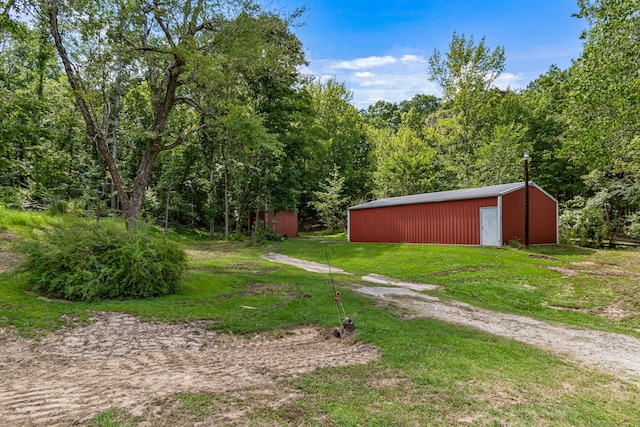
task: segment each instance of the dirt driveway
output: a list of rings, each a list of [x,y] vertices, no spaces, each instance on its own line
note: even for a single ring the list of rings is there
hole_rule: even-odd
[[[433,285],[403,282],[379,275],[370,274],[361,278],[365,282],[392,286],[362,286],[355,289],[357,292],[384,300],[389,304],[408,309],[417,317],[428,317],[475,328],[490,333],[537,347],[578,363],[610,371],[625,379],[640,385],[640,339],[625,335],[573,327],[565,325],[537,320],[522,316],[491,311],[456,301],[443,301],[438,298],[423,294],[418,291],[438,288]],[[303,259],[290,262],[283,258],[277,259],[273,256],[264,258],[278,262],[290,264],[311,271],[318,271],[317,263],[312,263],[308,269]]]

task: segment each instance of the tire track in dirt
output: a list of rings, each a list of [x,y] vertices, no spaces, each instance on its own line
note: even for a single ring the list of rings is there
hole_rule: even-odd
[[[65,329],[37,341],[23,338],[0,328],[0,425],[23,426],[53,426],[80,423],[111,407],[118,407],[135,415],[144,413],[153,401],[182,392],[221,392],[253,387],[278,388],[277,380],[309,372],[319,367],[341,366],[368,362],[380,357],[375,346],[360,343],[352,344],[335,339],[321,329],[308,327],[288,331],[281,337],[258,335],[251,339],[222,334],[206,329],[203,323],[194,322],[171,324],[159,322],[141,322],[135,317],[119,313],[96,313],[92,323],[83,327]]]

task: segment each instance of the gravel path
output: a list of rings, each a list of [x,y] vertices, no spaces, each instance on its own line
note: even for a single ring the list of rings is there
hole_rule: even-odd
[[[556,354],[568,360],[616,373],[620,377],[640,385],[640,339],[626,335],[580,328],[533,319],[523,316],[492,311],[456,301],[443,301],[438,298],[420,293],[419,291],[437,288],[433,285],[404,282],[378,275],[367,275],[361,279],[368,283],[391,285],[384,287],[363,286],[355,289],[356,292],[388,301],[394,305],[412,310],[417,317],[426,317],[475,328],[490,333],[537,347]]]
[[[445,301],[404,288],[374,287],[362,287],[355,290],[364,294],[391,301],[396,305],[410,309],[418,316],[432,318],[479,329],[483,331],[538,347],[579,363],[597,367],[616,372],[624,378],[640,385],[640,339],[625,335],[572,327],[565,325],[537,320],[517,315],[492,311],[455,301]]]

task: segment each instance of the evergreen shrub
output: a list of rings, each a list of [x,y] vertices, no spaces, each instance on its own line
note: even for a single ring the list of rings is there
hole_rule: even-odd
[[[28,242],[22,248],[26,256],[24,268],[31,280],[33,290],[52,298],[61,298],[71,300],[129,299],[144,298],[174,293],[178,290],[183,271],[186,264],[186,255],[183,249],[176,243],[163,236],[154,235],[142,228],[136,233],[129,233],[123,227],[111,222],[103,222],[96,224],[84,224],[80,226],[55,228]]]

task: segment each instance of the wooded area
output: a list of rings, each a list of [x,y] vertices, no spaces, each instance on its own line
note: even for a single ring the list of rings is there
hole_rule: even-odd
[[[294,25],[305,20],[303,11],[275,12],[250,1],[169,0],[162,2],[124,0],[61,2],[57,0],[0,1],[0,202],[14,208],[33,202],[55,211],[80,211],[97,216],[122,214],[131,230],[141,217],[168,227],[194,227],[224,236],[246,231],[251,211],[298,209],[303,224],[342,228],[347,207],[376,198],[522,181],[522,153],[531,153],[530,178],[560,201],[563,237],[598,244],[619,236],[640,240],[640,64],[640,0],[578,0],[576,18],[585,22],[583,53],[568,69],[551,68],[524,90],[498,90],[492,84],[505,68],[505,49],[487,46],[484,39],[454,32],[448,52],[433,51],[427,72],[442,88],[443,98],[423,94],[399,103],[381,101],[360,112],[351,103],[351,91],[336,80],[323,81],[299,73],[305,61],[304,48],[293,32]]]

